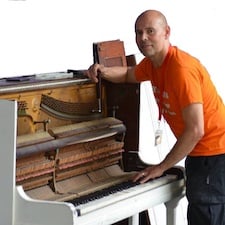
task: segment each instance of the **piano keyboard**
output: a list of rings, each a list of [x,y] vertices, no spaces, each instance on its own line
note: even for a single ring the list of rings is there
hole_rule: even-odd
[[[110,187],[88,194],[84,196],[79,197],[71,201],[70,201],[74,206],[78,206],[82,204],[85,204],[91,201],[95,201],[94,200],[100,199],[114,193],[133,187],[138,184],[137,182],[127,181],[126,182],[120,183],[116,185],[114,185]]]
[[[176,180],[177,180],[177,176],[175,175],[169,175],[169,174],[159,178],[151,180],[143,184],[141,184],[137,182],[127,181],[110,187],[84,196],[79,197],[73,200],[67,201],[73,204],[76,208],[76,209],[78,216],[82,216],[93,211],[107,206],[126,199],[131,198],[131,197],[151,190],[162,185],[167,184]]]

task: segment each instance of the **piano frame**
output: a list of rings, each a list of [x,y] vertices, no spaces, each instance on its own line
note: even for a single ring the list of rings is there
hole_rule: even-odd
[[[176,225],[176,208],[180,200],[185,195],[185,183],[184,179],[180,179],[174,182],[160,186],[137,196],[134,196],[129,199],[129,205],[127,201],[120,201],[113,204],[79,217],[76,212],[74,205],[64,202],[56,202],[32,199],[25,193],[22,186],[17,186],[15,181],[16,167],[16,160],[17,116],[17,101],[4,100],[0,100],[0,134],[1,132],[0,139],[1,146],[0,157],[0,175],[1,183],[0,200],[1,198],[0,206],[1,210],[0,215],[1,220],[0,225],[73,225],[89,225],[109,225],[129,217],[129,225],[139,225],[138,218],[139,213],[157,205],[164,203],[166,207],[167,219],[167,225]]]

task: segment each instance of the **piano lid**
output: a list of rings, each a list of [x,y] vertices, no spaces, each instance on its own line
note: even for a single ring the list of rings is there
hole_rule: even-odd
[[[46,73],[29,75],[12,77],[4,78],[0,79],[0,94],[4,93],[25,92],[23,91],[39,90],[44,88],[61,87],[72,84],[77,84],[90,83],[90,79],[84,76],[74,74],[73,72],[52,72],[50,73]]]

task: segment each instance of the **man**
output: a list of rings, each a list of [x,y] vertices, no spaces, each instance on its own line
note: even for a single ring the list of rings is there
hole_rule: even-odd
[[[186,157],[185,165],[187,180],[186,184],[187,188],[186,194],[189,202],[188,207],[188,225],[225,225],[225,114],[225,107],[213,84],[207,71],[203,65],[194,57],[176,47],[171,45],[169,40],[170,34],[170,28],[165,17],[161,12],[154,10],[147,10],[138,16],[135,25],[136,42],[139,49],[145,57],[139,64],[133,67],[107,67],[97,64],[92,65],[87,71],[87,76],[97,83],[97,72],[100,72],[102,78],[116,83],[127,82],[139,82],[150,80],[152,84],[154,93],[159,109],[159,121],[163,115],[177,139],[175,144],[162,162],[156,165],[148,167],[139,173],[134,177],[134,181],[138,180],[143,183],[150,179],[161,176],[163,172],[173,166]]]

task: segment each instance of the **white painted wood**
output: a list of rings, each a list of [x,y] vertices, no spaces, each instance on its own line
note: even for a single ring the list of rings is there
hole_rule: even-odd
[[[14,198],[15,176],[15,148],[16,126],[16,115],[17,109],[16,111],[17,104],[13,101],[1,100],[0,103],[0,182],[1,180],[0,189],[0,225],[9,225],[13,224],[14,216],[14,204],[13,206]]]

